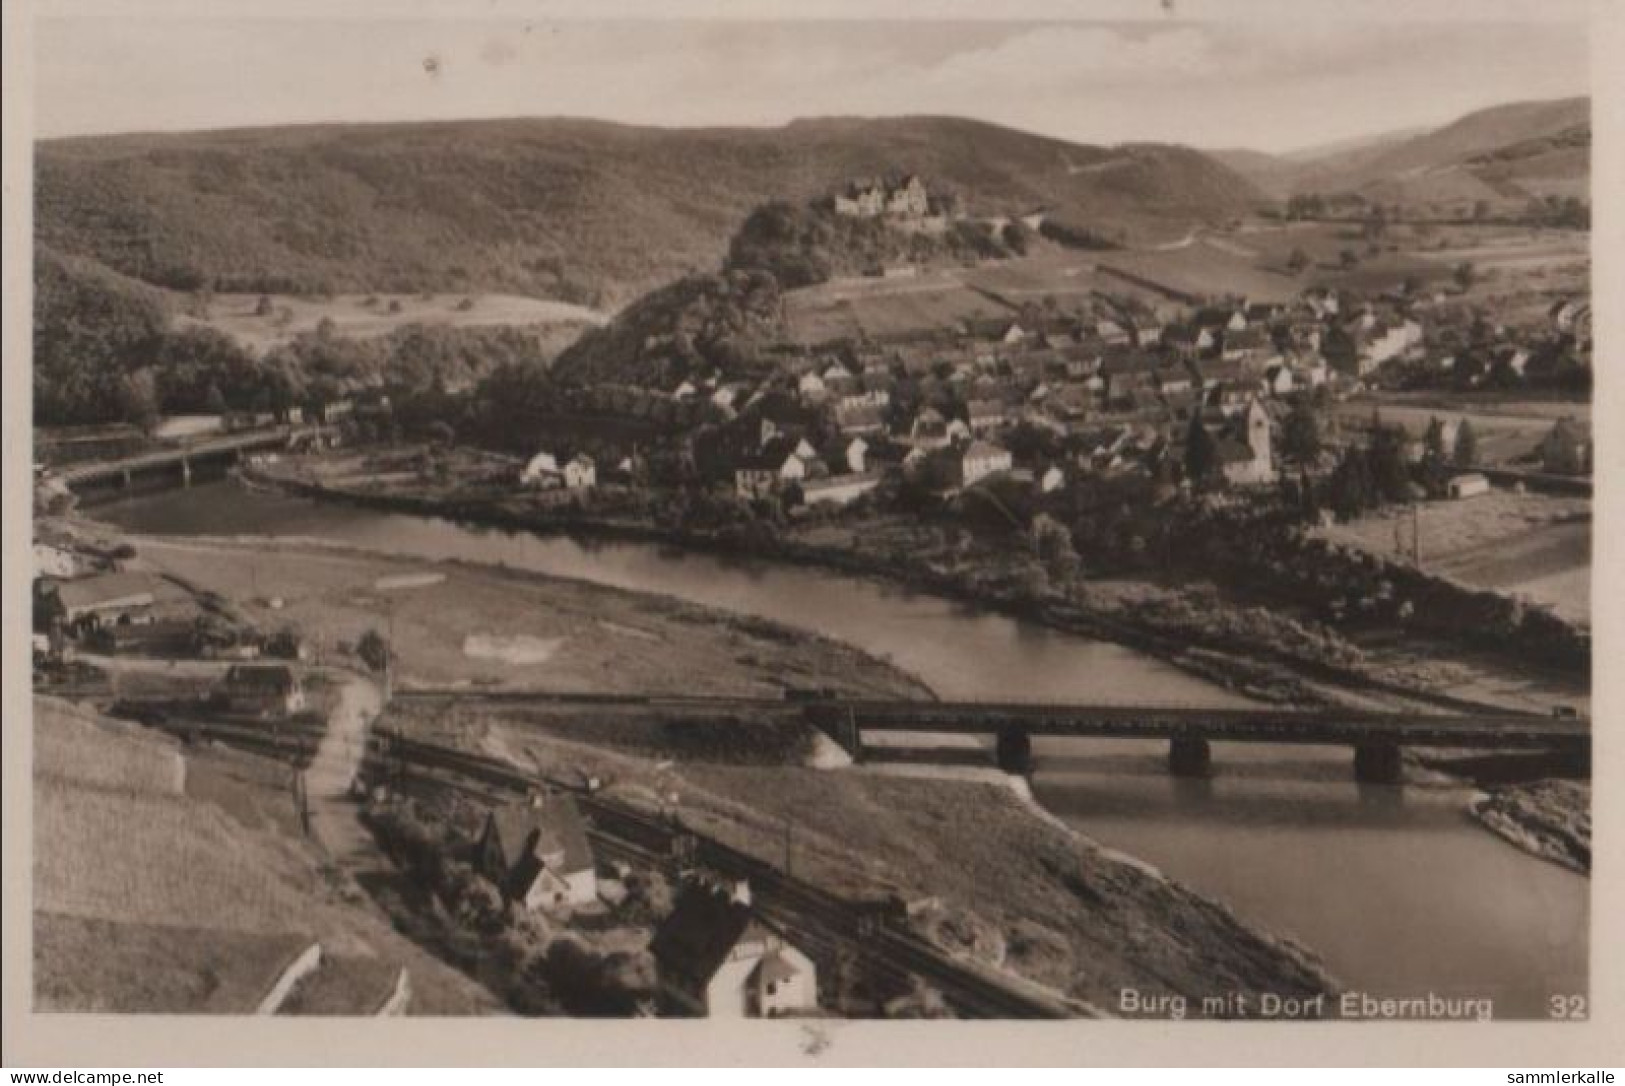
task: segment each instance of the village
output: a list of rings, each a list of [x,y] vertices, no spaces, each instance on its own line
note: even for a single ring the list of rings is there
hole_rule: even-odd
[[[602,521],[620,530],[761,527],[775,541],[799,531],[863,535],[886,518],[982,532],[988,523],[1033,551],[1040,582],[988,600],[1041,611],[1095,573],[1130,568],[1194,524],[1215,525],[1214,540],[1253,534],[1252,518],[1282,518],[1415,569],[1414,593],[1466,607],[1474,588],[1422,571],[1420,528],[1338,536],[1392,507],[1468,505],[1494,493],[1589,502],[1590,418],[1550,410],[1533,429],[1476,434],[1501,397],[1588,387],[1592,345],[1588,301],[1561,297],[1538,322],[1502,327],[1457,300],[1465,286],[1405,283],[1375,292],[1310,286],[1286,301],[1138,289],[991,308],[913,329],[765,345],[770,367],[684,365],[671,388],[605,384],[550,389],[546,421],[521,455],[372,386],[270,414],[170,418],[148,435],[148,448],[200,449],[222,436],[286,432],[286,441],[238,456],[233,472],[255,486],[478,516],[497,512],[521,525]],[[135,547],[89,542],[68,519],[35,540],[34,662],[40,691],[93,697],[111,713],[196,743],[231,743],[290,764],[302,818],[310,822],[307,775],[332,778],[327,801],[357,811],[380,849],[449,908],[457,938],[488,947],[501,940],[592,947],[517,964],[511,982],[544,975],[569,1013],[775,1017],[851,1013],[906,1017],[950,1014],[942,992],[925,984],[831,978],[830,934],[754,905],[752,880],[668,856],[640,856],[606,830],[596,777],[448,800],[390,776],[388,756],[365,746],[333,754],[343,703],[330,688],[360,681],[391,697],[399,655],[393,634],[374,624],[354,637],[315,633],[279,616],[295,604],[258,586],[242,599],[189,583],[184,565],[151,566]],[[832,213],[932,237],[965,220],[955,203],[912,175],[893,182],[854,182],[827,200]],[[1386,587],[1360,598],[1383,574],[1342,573],[1343,595],[1281,585],[1336,630],[1440,618]],[[72,511],[68,487],[49,467],[38,472],[38,508],[48,515]],[[932,279],[905,263],[865,270],[858,292]],[[983,225],[992,232],[1040,230],[1042,212]],[[1483,396],[1458,409],[1427,398],[1437,391]],[[474,387],[437,388],[444,404],[479,395]],[[424,925],[420,911],[396,904],[396,926]],[[1531,640],[1547,629],[1519,614],[1509,621]],[[1576,635],[1547,643],[1568,667]],[[1149,624],[1158,636],[1191,637],[1190,629]],[[385,1005],[395,1014],[410,1005],[397,988]],[[1257,566],[1228,574],[1246,585]]]

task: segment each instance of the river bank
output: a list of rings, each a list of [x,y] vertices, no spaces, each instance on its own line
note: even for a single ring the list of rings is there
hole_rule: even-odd
[[[387,636],[395,661],[394,683],[400,688],[464,686],[472,691],[514,688],[571,692],[705,694],[777,697],[791,687],[822,685],[852,696],[929,698],[930,688],[900,668],[831,639],[745,616],[721,613],[671,597],[632,592],[531,572],[453,560],[427,561],[386,556],[320,541],[136,538],[134,565],[185,582],[192,590],[225,600],[242,619],[267,632],[290,626],[298,630],[318,654],[348,651],[370,630]]]
[[[287,463],[243,469],[245,479],[292,494],[374,510],[433,517],[512,532],[561,533],[605,540],[675,546],[698,552],[808,566],[930,593],[1068,633],[1122,645],[1254,700],[1312,706],[1327,704],[1419,706],[1448,711],[1501,710],[1508,708],[1414,682],[1397,682],[1388,659],[1363,666],[1358,651],[1318,630],[1258,607],[1229,607],[1218,597],[1189,600],[1147,584],[1125,594],[1117,584],[1101,590],[1086,583],[1080,591],[1041,590],[976,563],[948,568],[925,561],[916,549],[867,547],[851,542],[863,534],[861,527],[836,533],[788,532],[769,537],[657,524],[647,518],[602,515],[571,505],[534,506],[521,495],[499,494],[455,497],[347,486],[303,476]]]
[[[1544,780],[1495,790],[1476,798],[1471,807],[1474,817],[1491,830],[1529,852],[1587,875],[1591,869],[1590,787],[1587,783],[1559,780]]]
[[[1436,777],[1411,777],[1405,790],[1356,786],[1345,751],[1247,745],[1217,750],[1212,780],[1184,781],[1167,776],[1166,744],[1100,740],[1038,746],[1033,790],[1045,808],[1113,852],[1143,858],[1208,900],[1222,900],[1256,929],[1278,932],[1314,949],[1333,974],[1359,990],[1405,994],[1445,983],[1495,998],[1498,1017],[1539,1016],[1552,992],[1580,990],[1584,985],[1587,893],[1583,876],[1531,857],[1484,830],[1466,811],[1472,790]],[[645,543],[608,541],[593,533],[495,531],[438,517],[382,512],[222,482],[111,503],[96,513],[125,533],[321,539],[409,560],[447,558],[521,568],[641,592],[671,594],[704,607],[751,615],[851,644],[923,678],[946,697],[1243,706],[1247,702],[1144,654],[872,578],[855,578],[817,568]],[[1392,951],[1372,956],[1372,940]]]
[[[804,565],[936,594],[1068,633],[1123,645],[1253,700],[1300,705],[1334,704],[1458,711],[1527,709],[1525,690],[1507,691],[1520,700],[1510,702],[1490,683],[1469,684],[1474,693],[1493,695],[1491,701],[1462,696],[1456,668],[1436,659],[1414,660],[1403,670],[1394,667],[1395,648],[1365,658],[1361,652],[1266,608],[1229,606],[1216,596],[1193,601],[1146,585],[1088,585],[1088,596],[1051,589],[1037,592],[1019,580],[990,573],[973,562],[948,569],[921,559],[922,549],[884,540],[883,532],[841,528],[742,540],[725,532],[666,527],[646,520],[598,516],[573,506],[525,507],[523,498],[494,496],[451,498],[399,492],[373,492],[300,477],[284,466],[281,470],[249,469],[257,482],[306,497],[522,532],[578,534],[605,539],[678,546],[698,551]],[[1589,793],[1563,792],[1568,820],[1589,819]],[[1416,756],[1411,762],[1470,783],[1472,773],[1453,774],[1448,760]],[[1499,833],[1502,839],[1524,849],[1535,841],[1527,835]],[[1546,857],[1549,851],[1535,843],[1533,854]],[[1387,677],[1405,673],[1405,682]]]
[[[854,894],[897,890],[942,900],[924,928],[943,948],[1106,1008],[1120,985],[1196,1000],[1226,990],[1309,996],[1335,990],[1336,984],[1307,950],[1248,925],[1218,904],[1048,818],[1000,784],[810,768],[815,752],[765,723],[721,722],[762,741],[718,743],[717,721],[693,728],[615,720],[613,714],[528,710],[528,719],[482,704],[430,709],[402,701],[388,711],[392,725],[416,722],[440,738],[479,742],[521,764],[601,776],[636,800],[676,789],[698,827],[766,859],[778,858],[785,820],[795,820],[797,870]],[[927,687],[897,667],[826,638],[656,595],[462,561],[401,558],[311,541],[132,537],[137,564],[164,575],[181,574],[199,591],[220,596],[256,625],[293,625],[332,652],[369,629],[390,630],[400,685],[758,694],[813,683],[860,696],[930,697]],[[545,658],[501,659],[467,651],[471,635],[511,645],[549,645]],[[789,765],[764,756],[789,743]]]

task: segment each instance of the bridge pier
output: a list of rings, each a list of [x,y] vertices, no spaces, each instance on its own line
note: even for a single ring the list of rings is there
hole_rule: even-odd
[[[1030,733],[1024,728],[1014,725],[1007,725],[998,733],[996,745],[996,757],[999,768],[1008,774],[1025,776],[1032,771],[1032,747]]]
[[[1391,742],[1371,742],[1359,744],[1355,747],[1354,768],[1356,780],[1364,783],[1387,784],[1399,784],[1403,778],[1403,762],[1399,745]]]
[[[862,761],[863,747],[861,732],[852,709],[811,704],[804,711],[804,718],[809,724],[823,732],[843,749],[855,764]]]
[[[132,473],[129,468],[123,468],[120,473],[120,484],[123,489],[130,489],[133,482]]]
[[[1203,738],[1190,736],[1175,736],[1170,741],[1168,763],[1170,775],[1181,777],[1205,778],[1211,775],[1211,747],[1209,741]]]
[[[180,467],[182,482],[184,487],[189,487],[192,479],[192,471],[190,465],[189,458],[182,456],[180,463]]]

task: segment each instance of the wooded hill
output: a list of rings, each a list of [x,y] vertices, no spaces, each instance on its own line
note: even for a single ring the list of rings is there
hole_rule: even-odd
[[[1189,149],[1159,145],[1085,146],[975,121],[936,117],[810,120],[768,129],[663,129],[559,119],[298,127],[48,140],[37,145],[37,237],[62,255],[93,258],[125,276],[179,290],[311,293],[338,291],[495,290],[601,305],[617,305],[686,273],[716,270],[739,223],[758,205],[778,198],[798,205],[856,178],[914,171],[973,214],[1017,214],[1043,206],[1068,224],[1109,236],[1176,236],[1193,223],[1242,214],[1260,198],[1258,188],[1210,157]]]

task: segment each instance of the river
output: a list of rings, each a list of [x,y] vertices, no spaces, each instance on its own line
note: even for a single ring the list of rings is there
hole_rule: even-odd
[[[1329,748],[1215,743],[1215,778],[1203,782],[1168,777],[1165,744],[1115,740],[1038,740],[1033,792],[1046,807],[1091,837],[1143,860],[1231,907],[1246,920],[1310,946],[1348,988],[1380,995],[1493,999],[1497,1018],[1544,1017],[1551,997],[1587,992],[1589,879],[1519,851],[1480,827],[1464,812],[1469,790],[1455,785],[1373,786],[1353,782],[1350,752]],[[672,595],[809,629],[849,642],[913,672],[944,697],[1245,704],[1238,696],[1140,653],[931,596],[827,571],[727,558],[653,545],[510,533],[247,490],[233,482],[215,482],[97,505],[92,515],[131,531],[150,533],[314,537],[415,556],[483,561]]]

